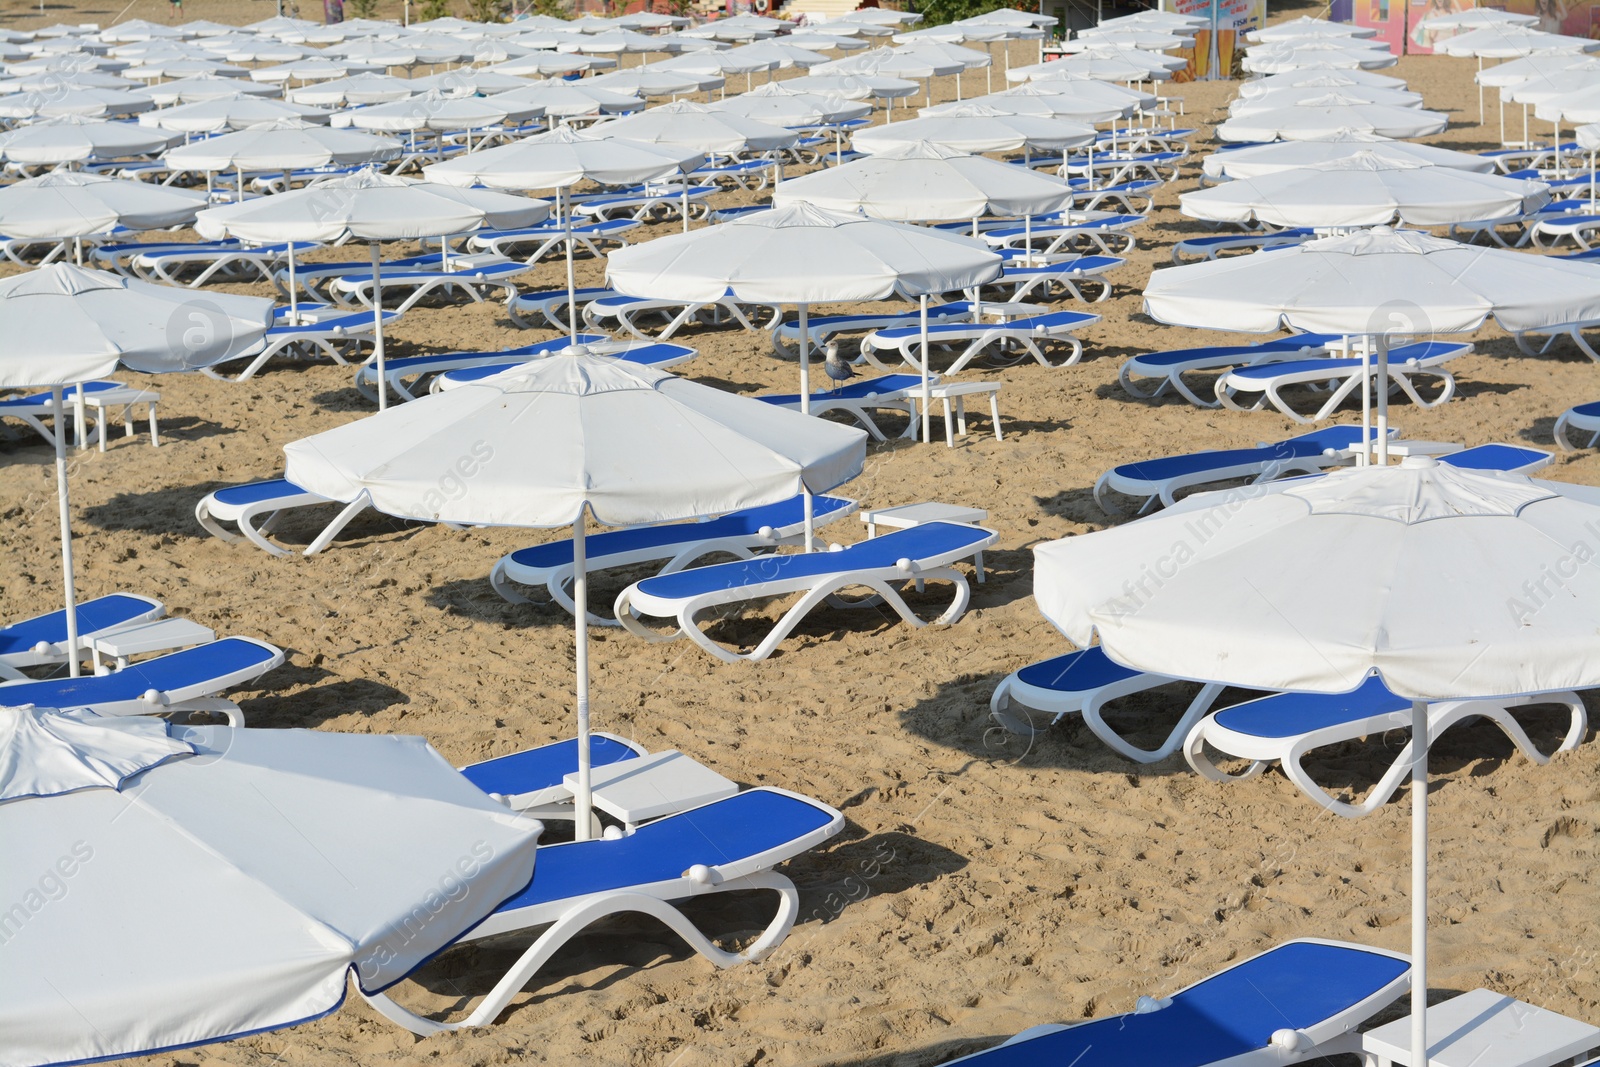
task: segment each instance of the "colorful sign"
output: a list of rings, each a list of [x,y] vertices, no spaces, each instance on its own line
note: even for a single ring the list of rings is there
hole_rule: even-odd
[[[1174,74],[1174,81],[1189,81],[1232,77],[1236,72],[1236,64],[1243,54],[1242,35],[1264,26],[1266,13],[1266,0],[1177,0],[1172,9],[1178,14],[1206,19],[1208,25],[1195,33],[1193,48],[1173,51],[1188,60],[1188,65]]]
[[[1470,0],[1355,0],[1354,11],[1356,24],[1378,28],[1377,39],[1385,41],[1393,54],[1431,54],[1436,44],[1461,31],[1451,30],[1433,31],[1420,26],[1421,21],[1435,16],[1459,13],[1480,6],[1538,17],[1533,27],[1546,32],[1600,39],[1600,6],[1579,3],[1575,0],[1497,0],[1493,3],[1479,5]]]

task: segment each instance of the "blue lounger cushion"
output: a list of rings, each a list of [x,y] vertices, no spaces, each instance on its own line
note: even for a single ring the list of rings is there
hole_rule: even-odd
[[[63,389],[64,401],[73,401],[80,390],[87,395],[125,388],[125,383],[108,380],[103,380],[68,386]],[[52,398],[52,392],[41,392],[18,397],[0,399],[0,414],[8,407],[19,408],[31,408],[43,403],[49,403]]]
[[[1264,352],[1316,349],[1341,339],[1340,335],[1307,333],[1248,345],[1222,346],[1206,346],[1143,354],[1135,357],[1141,365],[1148,367],[1178,366],[1197,361],[1209,361],[1218,357],[1238,356],[1245,362]]]
[[[159,616],[163,610],[159,604],[144,598],[123,594],[110,594],[76,605],[76,616],[80,635],[104,631],[114,627]],[[0,627],[0,656],[29,652],[41,643],[53,645],[67,640],[66,613],[63,609]]]
[[[1213,713],[1214,720],[1220,725],[1237,732],[1265,738],[1290,738],[1341,723],[1410,709],[1411,701],[1396,696],[1385,687],[1380,679],[1372,678],[1349,694],[1283,693],[1250,701]]]
[[[1026,685],[1039,689],[1073,693],[1093,690],[1137,676],[1141,672],[1116,664],[1097,645],[1087,649],[1072,652],[1027,666],[1017,672],[1017,679]]]
[[[981,528],[945,522],[932,522],[869,539],[837,551],[763,557],[755,560],[730,562],[642,579],[635,587],[642,594],[669,600],[691,597],[707,591],[763,585],[775,581],[805,579],[842,572],[893,569],[901,558],[921,559],[938,557],[989,544],[995,535]]]
[[[1486,444],[1439,457],[1439,462],[1463,469],[1490,471],[1513,471],[1533,465],[1542,465],[1550,460],[1551,456],[1543,451],[1502,444]]]
[[[286,324],[271,327],[267,332],[268,337],[282,337],[300,334],[319,334],[330,333],[336,330],[347,331],[364,331],[373,328],[374,316],[369,310],[304,323]],[[385,325],[399,318],[399,312],[385,310],[382,315]],[[238,358],[244,358],[252,353],[246,352]]]
[[[0,700],[7,704],[33,704],[44,707],[69,708],[138,702],[149,689],[162,693],[187,690],[216,679],[224,679],[258,669],[263,670],[281,658],[282,653],[266,644],[233,636],[133,664],[105,675],[0,684]]]
[[[929,323],[928,330],[931,339],[943,334],[965,334],[990,329],[998,331],[1029,332],[1035,329],[1070,328],[1095,322],[1100,317],[1092,314],[1068,311],[1060,311],[1014,320],[1004,323]],[[896,340],[920,336],[921,329],[919,325],[878,330],[876,336],[884,340]]]
[[[1186,474],[1256,462],[1266,463],[1319,456],[1331,449],[1337,451],[1358,446],[1362,437],[1361,427],[1352,425],[1332,426],[1257,448],[1208,451],[1153,459],[1118,466],[1115,471],[1121,477],[1155,482]]]
[[[421,372],[433,365],[459,362],[463,359],[505,357],[511,358],[540,355],[562,350],[572,343],[567,336],[505,350],[476,352],[463,351],[408,357],[386,359],[386,373],[392,376],[398,372]],[[577,344],[597,344],[611,340],[606,334],[579,334],[576,339]]]
[[[810,394],[814,401],[821,401],[845,399],[868,399],[874,396],[921,387],[921,375],[903,374],[889,374],[868,379],[846,382],[838,388]],[[760,396],[755,399],[779,406],[800,404],[802,393]]]
[[[511,796],[562,784],[564,776],[578,769],[578,742],[575,738],[505,755],[461,768],[460,773],[485,793]],[[590,757],[592,766],[599,767],[639,757],[639,751],[620,740],[603,735],[590,735]]]
[[[738,511],[704,522],[665,524],[601,532],[586,538],[586,556],[592,563],[608,555],[618,555],[656,547],[666,547],[724,538],[756,535],[764,527],[779,529],[803,522],[803,499],[798,497],[774,504]],[[569,538],[523,549],[511,554],[511,560],[520,566],[547,569],[573,565],[573,545]],[[813,501],[814,520],[818,526],[827,521],[826,515],[856,506],[850,500],[817,495]]]
[[[1175,995],[1170,1006],[1154,1011],[1113,1016],[994,1048],[962,1061],[1000,1067],[1070,1064],[1077,1067],[1200,1067],[1270,1047],[1273,1032],[1284,1029],[1303,1030],[1336,1017],[1392,987],[1410,971],[1407,960],[1349,945],[1299,941],[1287,943],[1225,970]]]
[[[296,496],[317,496],[285,479],[274,479],[218,489],[209,495],[218,503],[234,507],[242,507],[264,501]]]
[[[612,841],[560,843],[540,848],[534,879],[524,891],[501,904],[497,913],[680,878],[684,871],[698,864],[712,867],[745,856],[757,855],[827,827],[835,818],[833,811],[784,793],[757,788],[708,805],[639,826],[633,833]]]

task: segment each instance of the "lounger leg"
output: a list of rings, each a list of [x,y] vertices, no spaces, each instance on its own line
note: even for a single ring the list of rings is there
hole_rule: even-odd
[[[1108,686],[1092,694],[1085,702],[1081,712],[1084,722],[1099,739],[1119,754],[1140,763],[1154,763],[1164,759],[1182,746],[1196,723],[1207,714],[1224,687],[1216,683],[1204,684],[1160,747],[1152,750],[1141,749],[1122,739],[1104,720],[1103,707],[1112,700],[1128,694],[1129,690],[1123,685]],[[1135,692],[1149,687],[1144,683]]]
[[[678,934],[690,947],[722,969],[762,958],[787,936],[798,914],[798,895],[791,881],[770,870],[725,883],[720,889],[772,889],[781,896],[778,914],[751,948],[741,955],[719,949],[673,905],[638,892],[597,895],[580,902],[539,937],[467,1018],[458,1023],[442,1023],[423,1018],[393,1002],[386,994],[362,994],[383,1015],[414,1033],[425,1036],[446,1031],[489,1025],[561,947],[593,923],[612,915],[634,912],[654,917]]]
[[[290,556],[291,552],[269,542],[264,533],[253,524],[253,520],[266,509],[246,508],[239,515],[237,523],[241,534],[259,548],[275,556]],[[268,515],[268,522],[276,513],[277,509],[273,509]]]
[[[307,547],[302,554],[307,557],[322,551],[345,526],[370,505],[370,499],[365,492],[344,507],[335,518]]]
[[[198,522],[207,532],[227,543],[232,543],[240,540],[240,536],[225,529],[212,517],[203,500],[196,506],[195,516]]]

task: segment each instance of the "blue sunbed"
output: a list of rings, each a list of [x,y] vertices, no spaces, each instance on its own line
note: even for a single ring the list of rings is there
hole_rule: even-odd
[[[981,552],[995,543],[998,535],[979,527],[945,522],[932,522],[873,538],[836,551],[765,557],[684,570],[644,579],[625,589],[616,600],[615,615],[624,628],[651,641],[686,636],[724,662],[757,661],[766,658],[812,609],[850,587],[867,587],[875,595],[851,606],[887,604],[915,627],[925,625],[894,587],[908,581],[947,580],[956,587],[953,602],[935,621],[946,624],[959,620],[970,600],[970,586],[953,564],[971,557],[981,572]],[[749,653],[732,652],[713,641],[696,626],[696,616],[705,609],[798,592],[805,594]],[[677,630],[666,635],[647,628],[638,620],[645,616],[677,620]]]
[[[1183,374],[1222,369],[1274,359],[1286,359],[1322,351],[1326,346],[1342,339],[1339,334],[1307,333],[1245,345],[1205,346],[1139,354],[1125,361],[1119,371],[1119,384],[1131,395],[1140,399],[1155,399],[1170,388],[1198,407],[1215,407],[1218,403],[1213,396],[1204,398],[1194,392],[1184,380]],[[1147,390],[1135,382],[1143,377],[1160,380],[1154,389]]]
[[[0,677],[5,677],[4,668],[19,668],[67,662],[67,611],[61,609],[0,627]],[[166,612],[160,601],[132,594],[118,593],[92,599],[76,605],[75,612],[80,641],[107,634],[125,627],[159,618]]]
[[[710,554],[725,553],[749,558],[755,552],[803,542],[803,498],[797,497],[774,504],[740,510],[703,522],[663,524],[600,532],[585,539],[587,570],[590,574],[616,567],[665,561],[661,573],[670,573]],[[516,604],[530,601],[512,585],[545,585],[551,599],[571,613],[577,610],[567,589],[574,576],[574,548],[571,540],[565,538],[513,552],[496,562],[490,576],[491,586],[505,599]],[[813,497],[813,526],[820,527],[855,512],[855,501],[827,496]],[[616,621],[589,613],[590,622],[602,625],[617,625]]]
[[[514,348],[495,351],[453,352],[385,360],[385,376],[388,386],[405,400],[414,400],[425,380],[447,371],[499,362],[515,361],[560,351],[572,344],[601,344],[611,339],[605,334],[580,334],[574,339],[562,337]],[[377,398],[377,369],[375,365],[363,365],[356,373],[354,385],[362,395],[375,402]],[[408,386],[405,379],[418,379]]]
[[[592,351],[594,355],[640,365],[664,369],[676,366],[696,357],[699,351],[689,346],[659,343],[633,343],[621,348],[611,343],[612,350],[601,348]],[[440,391],[489,378],[523,365],[528,360],[517,360],[492,363],[446,371],[436,378],[432,390]],[[597,345],[604,342],[591,341],[586,344]],[[561,343],[566,345],[567,339],[562,337]]]

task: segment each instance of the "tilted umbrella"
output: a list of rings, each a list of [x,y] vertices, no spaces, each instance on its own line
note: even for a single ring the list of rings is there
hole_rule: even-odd
[[[79,675],[78,646],[65,441],[64,386],[104,377],[121,365],[146,374],[200,369],[232,358],[258,342],[273,322],[272,300],[223,294],[197,295],[189,291],[127,279],[114,274],[62,264],[55,264],[0,280],[0,336],[7,338],[0,350],[0,388],[51,388],[56,421],[55,434],[56,472],[70,674]]]
[[[91,117],[115,117],[149,110],[155,106],[155,100],[147,94],[119,90],[86,88],[41,91],[12,94],[0,97],[0,117],[22,119],[76,114]]]
[[[415,182],[366,169],[349,176],[324,180],[291,192],[202,211],[195,222],[198,233],[209,238],[232,236],[259,242],[308,240],[326,243],[354,239],[369,241],[372,261],[375,362],[378,376],[380,409],[387,407],[383,333],[380,242],[461,234],[484,227],[505,228],[534,225],[549,216],[546,202],[494,192]]]
[[[617,291],[641,297],[711,302],[726,298],[769,304],[797,304],[799,317],[802,413],[810,413],[808,310],[813,303],[882,300],[896,295],[920,299],[923,328],[923,440],[930,436],[926,330],[928,295],[977,286],[999,276],[1004,261],[982,242],[945,232],[855,216],[831,213],[803,202],[752,214],[690,234],[674,235],[612,252],[607,259],[606,282]]]
[[[175,137],[161,132],[125,123],[83,118],[79,116],[64,116],[56,119],[45,120],[0,134],[0,158],[19,163],[52,165],[153,154],[166,147]]]
[[[1443,113],[1416,108],[1362,103],[1334,93],[1302,100],[1299,104],[1232,118],[1216,127],[1216,135],[1220,140],[1256,142],[1279,140],[1318,139],[1341,131],[1356,130],[1398,139],[1425,136],[1441,132],[1448,127],[1449,117]]]
[[[217,133],[286,120],[305,122],[327,123],[330,117],[327,111],[311,106],[247,97],[208,100],[161,109],[139,116],[139,124],[186,133]]]
[[[966,104],[938,115],[858,131],[851,141],[856,150],[871,154],[893,147],[924,141],[975,154],[1020,149],[1064,150],[1093,144],[1098,137],[1092,126],[1046,117],[1011,114],[982,105]]]
[[[16,237],[67,239],[101,234],[119,225],[135,230],[166,228],[190,223],[207,202],[204,193],[136,181],[68,171],[55,171],[0,188],[0,231]]]
[[[285,446],[287,478],[315,493],[350,502],[364,495],[379,512],[426,521],[521,527],[573,528],[577,730],[579,743],[576,831],[581,840],[590,834],[588,603],[585,545],[587,517],[606,525],[632,525],[701,517],[805,496],[826,491],[861,473],[867,435],[640,366],[573,349],[476,383],[439,393]]]
[[[1097,637],[1111,660],[1139,671],[1256,688],[1344,694],[1373,677],[1412,705],[1411,1062],[1427,1063],[1427,882],[1428,702],[1592,688],[1600,683],[1600,660],[1592,655],[1594,598],[1600,594],[1592,547],[1600,509],[1594,489],[1455,469],[1427,457],[1411,457],[1398,467],[1360,467],[1255,486],[1249,494],[1199,493],[1156,515],[1111,530],[1059,540],[1036,549],[1035,597],[1043,614],[1082,648]],[[1557,593],[1530,605],[1528,588],[1549,573],[1554,559],[1562,569]]]
[[[1249,178],[1291,170],[1320,167],[1334,161],[1362,155],[1377,159],[1409,162],[1485,174],[1495,172],[1494,160],[1483,156],[1433,146],[1384,139],[1370,134],[1349,133],[1337,138],[1320,141],[1281,141],[1208,154],[1202,162],[1202,172],[1210,178]]]
[[[1420,227],[1440,226],[1530,214],[1550,201],[1550,186],[1546,183],[1453,169],[1363,152],[1324,162],[1314,168],[1292,170],[1233,180],[1218,186],[1180,195],[1180,211],[1186,216],[1212,222],[1246,223],[1254,221],[1282,227],[1355,227],[1401,223]]]
[[[167,1051],[293,1025],[336,1010],[351,983],[373,994],[398,981],[527,885],[533,872],[540,823],[513,813],[472,785],[421,738],[220,727],[174,727],[152,717],[102,718],[89,712],[0,708],[0,846],[7,857],[0,886],[23,925],[7,931],[7,966],[0,974],[0,1025],[11,1064],[82,1062]],[[47,902],[38,893],[39,871],[48,871],[64,888]],[[182,929],[175,925],[173,902],[182,899]]]
[[[563,224],[567,275],[569,336],[576,340],[577,328],[571,206],[562,202],[573,186],[586,180],[612,186],[659,180],[695,169],[704,159],[696,150],[611,138],[595,137],[562,125],[555,130],[425,167],[423,172],[429,180],[461,187],[480,185],[492,188],[524,190],[554,188],[557,192],[557,213]]]

